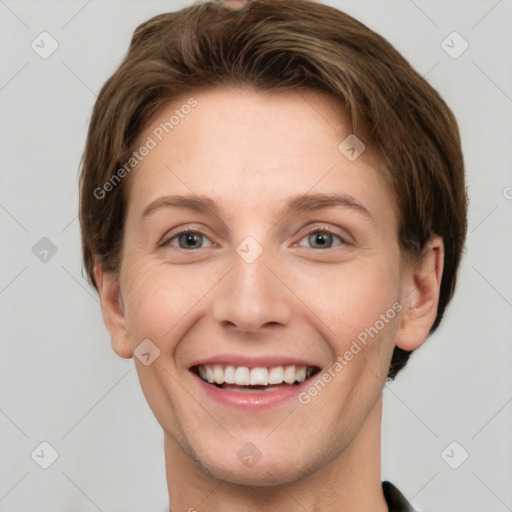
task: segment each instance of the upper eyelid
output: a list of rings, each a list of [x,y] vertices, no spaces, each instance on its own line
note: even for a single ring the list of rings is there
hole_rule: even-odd
[[[337,232],[335,229],[324,226],[312,226],[303,236],[307,236],[312,233],[317,232],[327,232],[334,235],[339,237],[342,239],[344,239],[348,237],[345,233],[342,234]]]

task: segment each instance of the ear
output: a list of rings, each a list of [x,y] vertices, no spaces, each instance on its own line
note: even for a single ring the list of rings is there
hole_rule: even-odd
[[[95,257],[93,271],[94,278],[98,288],[100,299],[103,319],[111,338],[112,347],[119,356],[127,359],[133,357],[133,352],[130,345],[129,335],[125,327],[125,323],[124,308],[119,283],[118,277],[111,272],[105,271],[100,259]]]
[[[439,301],[440,288],[444,264],[444,245],[441,237],[434,235],[424,250],[422,259],[416,264],[409,264],[403,274],[401,302],[405,309],[401,316],[395,339],[396,346],[407,351],[412,351],[418,348],[426,339],[437,315],[437,309]]]

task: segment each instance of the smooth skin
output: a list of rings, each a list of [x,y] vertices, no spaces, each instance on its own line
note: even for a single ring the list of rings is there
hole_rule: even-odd
[[[128,359],[143,340],[150,339],[162,353],[149,367],[134,358],[143,392],[164,433],[164,446],[171,511],[248,512],[267,510],[325,512],[383,512],[387,510],[381,486],[381,437],[382,392],[394,346],[407,350],[417,349],[425,340],[436,317],[444,255],[442,239],[434,235],[420,263],[413,263],[400,252],[395,201],[381,178],[380,163],[366,140],[366,150],[352,162],[337,147],[351,132],[341,104],[320,92],[265,92],[247,88],[217,87],[192,93],[199,104],[155,146],[131,174],[120,274],[106,273],[97,258],[94,273],[99,289],[104,319],[117,355]],[[398,302],[403,308],[306,406],[293,399],[264,411],[243,411],[211,401],[189,369],[192,364],[218,354],[293,355],[316,363],[323,371],[350,348],[352,341]],[[286,205],[289,198],[319,193],[345,195],[368,211],[349,204],[287,214]],[[218,204],[218,213],[161,206],[162,197],[172,195],[206,196]],[[191,97],[190,93],[164,107],[139,135],[141,143]],[[249,264],[235,250],[250,235],[264,251]],[[263,454],[252,468],[243,464],[236,453],[249,441]],[[192,237],[178,234],[179,229],[192,231]]]

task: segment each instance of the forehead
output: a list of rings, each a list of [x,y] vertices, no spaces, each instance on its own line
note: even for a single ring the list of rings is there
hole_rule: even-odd
[[[309,90],[293,91],[258,91],[248,88],[224,88],[218,87],[185,95],[162,108],[147,125],[139,138],[139,146],[149,141],[151,148],[131,176],[130,204],[138,210],[161,195],[181,193],[207,195],[217,198],[225,204],[258,211],[270,209],[287,197],[312,192],[339,192],[355,197],[363,197],[371,205],[388,199],[380,172],[380,162],[367,143],[363,153],[353,162],[340,149],[340,145],[351,133],[351,127],[340,102],[326,94]]]

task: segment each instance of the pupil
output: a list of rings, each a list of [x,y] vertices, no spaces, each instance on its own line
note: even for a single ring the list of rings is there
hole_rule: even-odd
[[[184,234],[185,240],[185,247],[181,247],[184,248],[189,248],[194,245],[197,244],[197,240],[201,235],[190,234],[186,234],[185,236]]]
[[[329,244],[328,243],[331,235],[327,233],[317,233],[312,235],[314,238],[314,242],[315,244],[319,244],[322,248]]]

